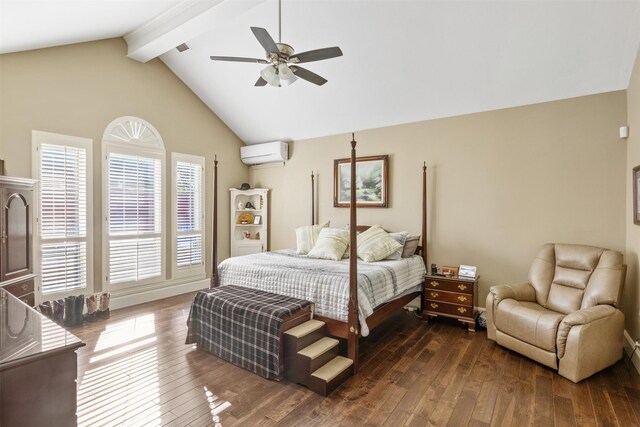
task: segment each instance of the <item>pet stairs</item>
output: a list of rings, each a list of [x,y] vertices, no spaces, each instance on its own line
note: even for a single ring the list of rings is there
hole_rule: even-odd
[[[285,377],[291,381],[304,385],[316,393],[326,396],[353,374],[353,361],[349,359],[339,355],[339,341],[326,335],[326,328],[324,322],[312,319],[284,332],[284,353]]]

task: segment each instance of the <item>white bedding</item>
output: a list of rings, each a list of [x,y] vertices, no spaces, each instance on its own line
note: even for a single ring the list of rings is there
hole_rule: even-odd
[[[218,266],[219,282],[221,286],[232,285],[248,287],[311,301],[315,304],[315,314],[326,317],[346,322],[348,315],[349,283],[349,259],[336,261],[312,259],[302,255],[297,255],[293,249],[287,249],[230,258],[225,260]],[[422,258],[415,255],[409,258],[371,263],[358,260],[358,292],[359,316],[362,337],[370,333],[364,319],[373,313],[374,308],[409,292],[419,290],[426,271]]]

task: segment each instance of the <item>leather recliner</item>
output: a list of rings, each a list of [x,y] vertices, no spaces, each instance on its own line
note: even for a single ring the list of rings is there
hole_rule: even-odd
[[[507,348],[520,353],[544,365],[557,370],[560,375],[576,383],[613,364],[622,358],[624,317],[617,307],[625,279],[626,269],[621,252],[589,246],[566,244],[545,244],[538,253],[529,271],[528,282],[512,285],[492,286],[486,300],[488,338]]]

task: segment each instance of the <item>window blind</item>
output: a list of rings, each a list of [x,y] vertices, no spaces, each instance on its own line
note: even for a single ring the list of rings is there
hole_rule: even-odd
[[[175,168],[176,204],[175,208],[176,222],[176,257],[177,267],[182,268],[203,264],[202,247],[203,221],[202,178],[202,166],[199,164],[181,161],[176,161]]]
[[[42,143],[40,147],[39,178],[40,184],[40,219],[41,253],[41,285],[43,294],[87,288],[87,161],[86,150],[82,148]]]
[[[162,254],[161,227],[162,223],[161,162],[160,158],[154,158],[116,153],[110,153],[108,160],[108,243],[109,283],[115,284],[142,280],[160,276],[162,272]]]

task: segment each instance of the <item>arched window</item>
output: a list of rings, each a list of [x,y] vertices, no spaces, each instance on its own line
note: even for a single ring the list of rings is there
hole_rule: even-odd
[[[163,141],[157,130],[149,123],[139,118],[127,116],[116,119],[107,126],[103,135],[103,200],[104,224],[103,228],[104,256],[103,264],[104,270],[105,290],[115,290],[159,281],[165,278],[164,200],[165,152]]]

